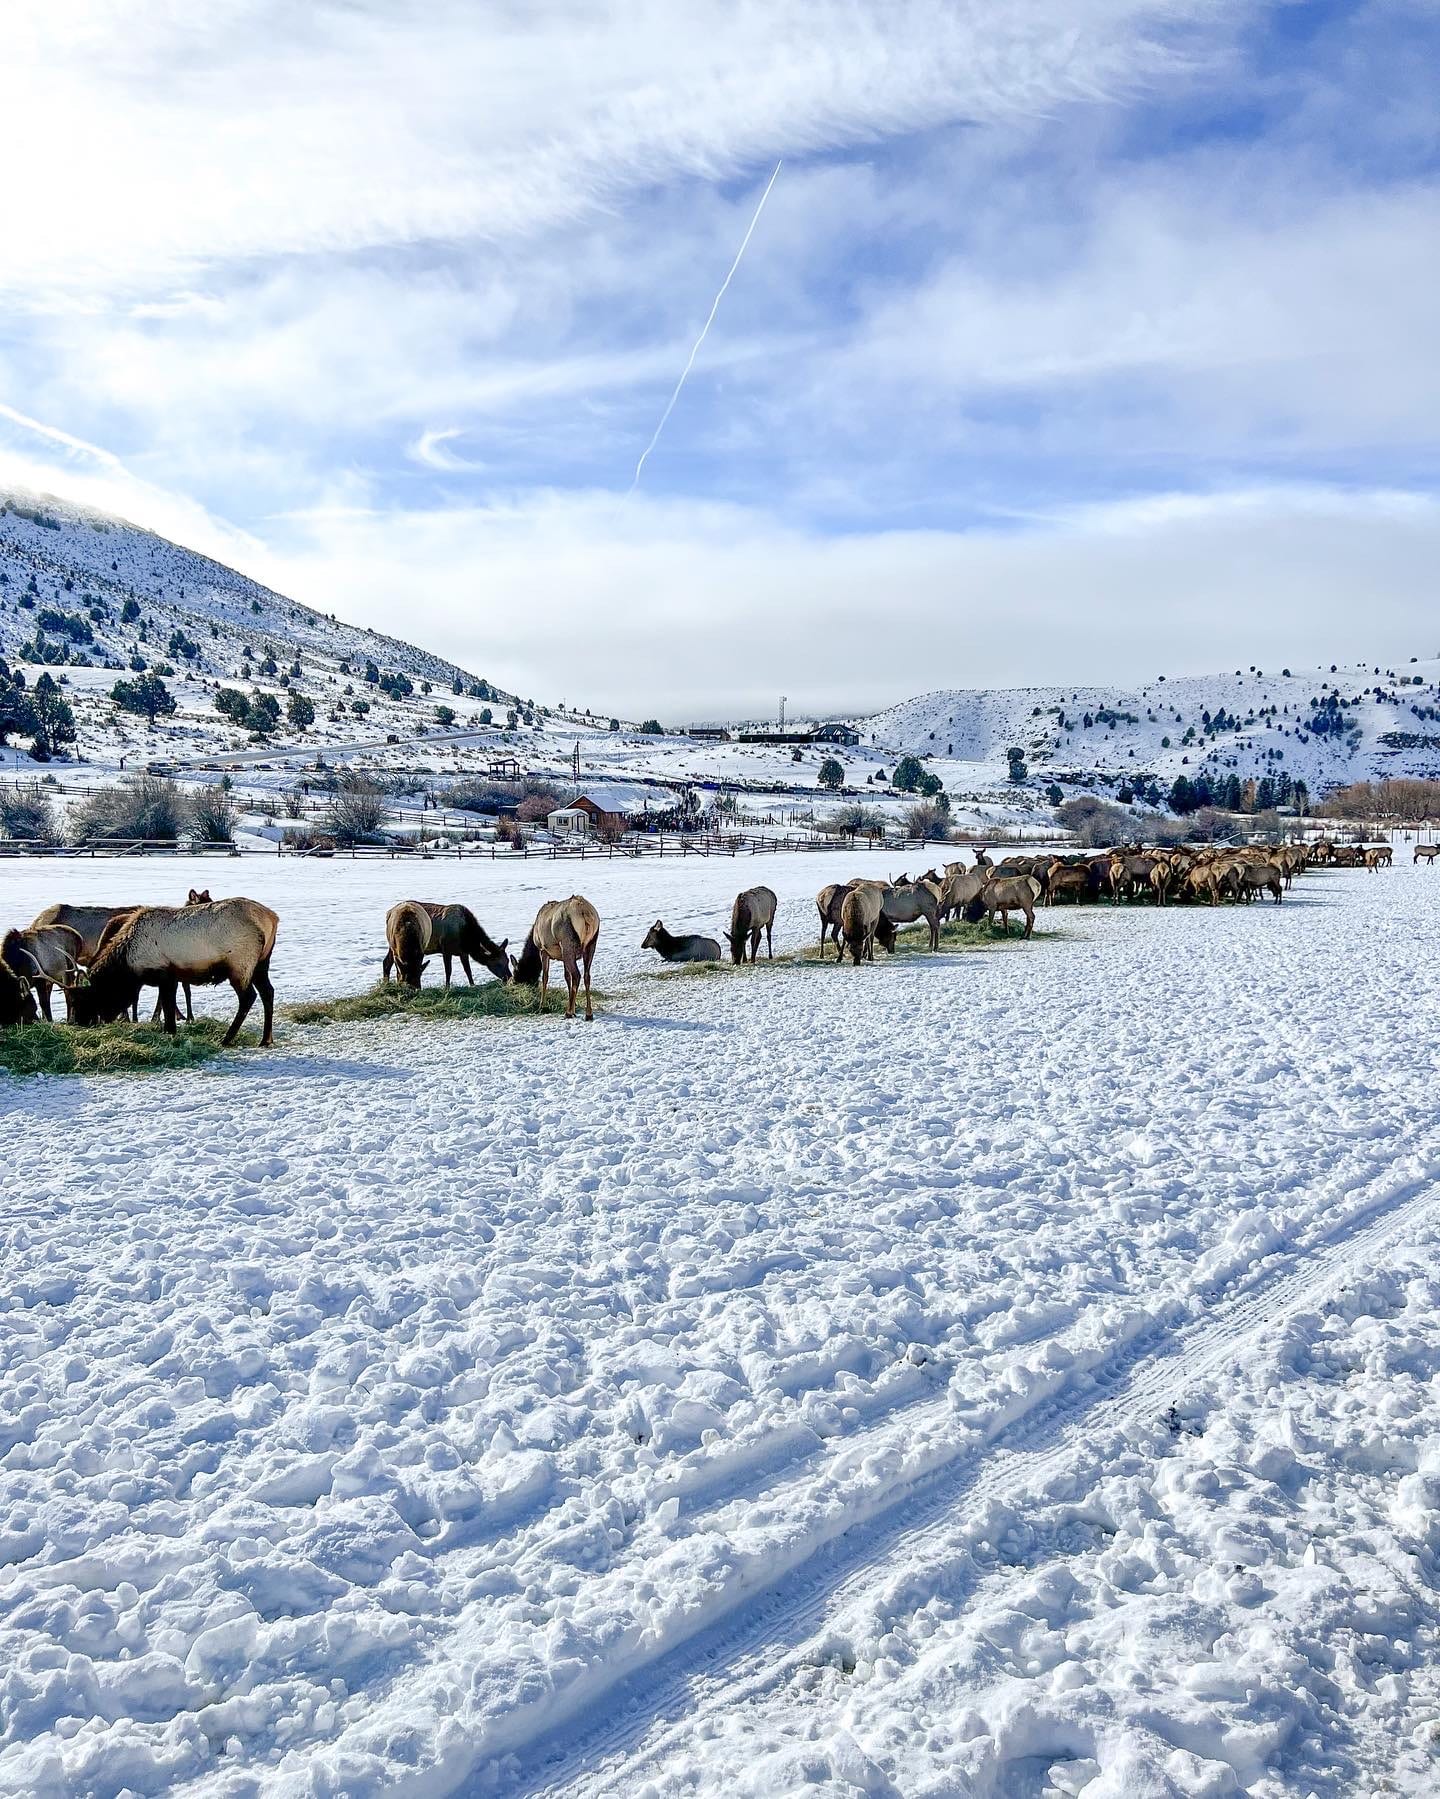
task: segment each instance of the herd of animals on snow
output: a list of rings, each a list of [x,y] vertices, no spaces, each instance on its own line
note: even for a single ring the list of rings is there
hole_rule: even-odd
[[[956,862],[913,879],[903,874],[892,881],[862,878],[826,886],[817,896],[822,961],[832,940],[840,963],[873,961],[875,944],[893,952],[901,925],[924,924],[932,951],[939,948],[942,924],[955,915],[1008,930],[1011,912],[1024,916],[1026,938],[1032,935],[1036,906],[1108,900],[1217,905],[1268,896],[1278,905],[1297,872],[1315,866],[1378,868],[1391,864],[1391,848],[1338,845],[1324,841],[1230,849],[1216,846],[1011,857],[995,865],[980,848],[972,867]],[[258,997],[263,1013],[262,1047],[272,1043],[274,994],[269,972],[280,920],[269,907],[246,897],[216,899],[192,888],[183,907],[51,905],[27,927],[10,929],[0,941],[0,1028],[52,1017],[52,992],[61,989],[69,1022],[82,1027],[136,1017],[142,988],[157,988],[156,1014],[173,1035],[180,992],[190,1019],[192,986],[230,983],[238,1006],[222,1042],[231,1045]],[[574,1017],[583,984],[586,1020],[593,1019],[591,973],[599,938],[600,916],[589,900],[577,895],[542,903],[517,958],[464,905],[404,899],[387,913],[382,978],[418,990],[430,959],[439,956],[448,988],[455,960],[472,986],[477,962],[499,982],[537,986],[543,1011],[553,963],[562,964],[567,990],[565,1017]],[[762,937],[771,959],[778,898],[767,886],[742,891],[734,901],[728,935],[733,962],[756,961]],[[722,962],[721,941],[701,934],[673,934],[657,918],[641,944],[669,963]],[[1438,844],[1417,844],[1413,861],[1434,864]]]

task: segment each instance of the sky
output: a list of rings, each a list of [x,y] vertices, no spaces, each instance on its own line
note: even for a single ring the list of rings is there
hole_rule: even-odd
[[[751,0],[306,0],[9,0],[0,68],[0,134],[11,170],[0,249],[0,481],[96,504],[209,553],[299,599],[445,653],[510,690],[666,722],[770,715],[785,692],[791,715],[866,711],[932,688],[1137,679],[1245,664],[1396,660],[1440,651],[1440,333],[1440,7],[1432,0]],[[634,475],[752,220],[755,228],[657,444]]]

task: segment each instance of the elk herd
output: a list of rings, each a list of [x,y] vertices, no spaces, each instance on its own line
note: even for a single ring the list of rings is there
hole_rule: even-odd
[[[827,885],[816,897],[822,961],[833,942],[838,961],[873,962],[875,945],[894,951],[900,926],[922,924],[931,950],[939,949],[943,923],[955,916],[1008,929],[1011,914],[1023,917],[1028,939],[1039,906],[1106,902],[1219,905],[1268,897],[1278,905],[1296,874],[1309,867],[1360,867],[1374,872],[1392,862],[1390,846],[1339,845],[1323,839],[1306,845],[1129,847],[1091,854],[1048,853],[1012,856],[995,865],[981,848],[972,866],[954,862],[915,878],[859,879]],[[86,1027],[138,1016],[142,989],[156,988],[155,1015],[173,1035],[181,993],[190,1019],[192,986],[230,984],[238,1005],[222,1041],[232,1043],[257,999],[263,1010],[262,1046],[273,1042],[274,993],[269,971],[280,920],[268,906],[244,897],[216,899],[192,888],[183,906],[51,905],[23,929],[10,929],[0,940],[0,1028],[53,1014],[53,993],[62,991],[69,1023]],[[537,987],[543,1011],[553,964],[560,963],[566,983],[565,1017],[574,1018],[583,985],[586,1020],[594,1019],[591,978],[601,919],[589,899],[576,895],[542,903],[517,957],[506,938],[495,941],[466,905],[406,899],[389,908],[381,979],[418,989],[431,958],[439,957],[448,989],[456,961],[472,986],[475,963],[501,982]],[[762,938],[772,960],[777,895],[764,885],[743,890],[734,900],[727,937],[733,962],[756,961]],[[673,933],[657,918],[640,945],[670,963],[720,963],[723,945],[713,936]],[[1434,864],[1440,843],[1415,846],[1414,861]]]

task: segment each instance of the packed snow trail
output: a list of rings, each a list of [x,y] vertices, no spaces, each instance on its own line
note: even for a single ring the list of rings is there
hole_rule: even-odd
[[[1313,1242],[1261,1266],[1228,1301],[1175,1327],[1152,1330],[1119,1353],[1119,1367],[1102,1366],[1002,1429],[955,1473],[948,1470],[895,1494],[868,1529],[863,1522],[817,1553],[817,1565],[745,1607],[744,1618],[668,1670],[649,1669],[620,1705],[612,1694],[605,1721],[575,1737],[564,1757],[538,1752],[533,1774],[521,1773],[524,1791],[594,1795],[636,1792],[675,1744],[704,1737],[720,1714],[739,1715],[827,1653],[826,1622],[862,1598],[877,1579],[876,1562],[903,1559],[934,1564],[970,1552],[973,1521],[992,1507],[1017,1507],[1052,1496],[1076,1463],[1094,1457],[1096,1443],[1151,1425],[1228,1363],[1243,1363],[1263,1335],[1280,1330],[1299,1309],[1316,1307],[1423,1227],[1432,1237],[1440,1223],[1439,1161],[1419,1183],[1385,1185]]]
[[[738,887],[764,879],[783,895],[776,948],[811,940],[822,857],[724,864],[385,868],[243,864],[247,886],[283,917],[275,970],[281,996],[369,984],[385,901],[422,877],[505,933],[562,879],[590,890],[603,916],[598,981],[612,997],[593,1027],[550,1020],[288,1029],[276,1050],[142,1080],[0,1082],[8,1139],[0,1396],[0,1791],[30,1794],[510,1790],[550,1729],[573,1730],[621,1675],[719,1625],[744,1587],[762,1594],[928,1476],[979,1466],[1010,1424],[1079,1401],[1099,1369],[1121,1369],[1203,1309],[1434,1170],[1440,880],[1429,869],[1307,875],[1281,907],[1054,912],[1031,944],[842,968],[792,964],[640,979],[639,937],[653,918],[704,929]],[[1096,1636],[1082,1662],[1099,1691],[1124,1663],[1119,1644]],[[183,866],[103,868],[96,881],[183,882]],[[1092,1757],[1114,1773],[1137,1740],[1127,1723]],[[1378,1701],[1359,1696],[1346,1729],[1380,1731]],[[1374,1412],[1394,1399],[1394,1381],[1360,1371]],[[1436,1404],[1417,1384],[1405,1430],[1419,1432]],[[1285,1745],[1254,1736],[1256,1766],[1277,1766]],[[1004,1717],[986,1715],[984,1744],[1013,1741]],[[1393,1355],[1423,1367],[1414,1324]],[[1424,1292],[1391,1297],[1423,1320]]]

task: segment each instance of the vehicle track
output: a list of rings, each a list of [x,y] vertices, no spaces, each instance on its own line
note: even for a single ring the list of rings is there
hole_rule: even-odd
[[[620,1681],[578,1723],[521,1756],[514,1791],[530,1794],[615,1795],[636,1790],[653,1760],[705,1717],[744,1703],[787,1679],[813,1652],[815,1634],[875,1577],[875,1563],[933,1540],[941,1548],[960,1501],[969,1514],[991,1503],[1014,1503],[1045,1489],[1087,1441],[1150,1417],[1221,1369],[1245,1344],[1344,1286],[1427,1219],[1440,1224],[1440,1187],[1428,1176],[1378,1194],[1296,1248],[1273,1254],[1238,1277],[1207,1310],[1174,1328],[1162,1321],[1116,1349],[1105,1367],[1003,1428],[979,1451],[889,1495],[876,1516],[820,1546],[802,1564],[666,1655]]]

